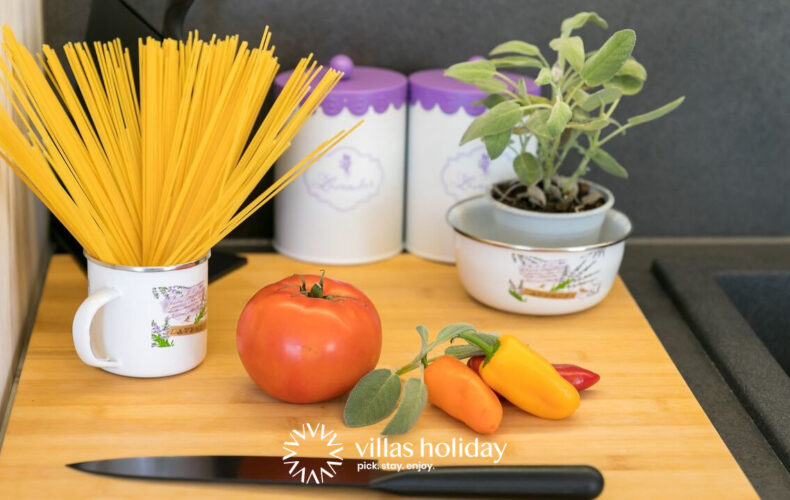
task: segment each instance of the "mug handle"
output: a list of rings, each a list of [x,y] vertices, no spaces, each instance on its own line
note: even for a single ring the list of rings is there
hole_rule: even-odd
[[[75,348],[79,357],[85,364],[96,367],[105,368],[118,368],[121,364],[119,361],[107,359],[98,359],[91,348],[91,339],[90,328],[94,318],[98,311],[105,305],[111,301],[121,296],[121,292],[117,289],[112,287],[104,287],[91,294],[82,302],[75,315],[72,326],[73,340]]]

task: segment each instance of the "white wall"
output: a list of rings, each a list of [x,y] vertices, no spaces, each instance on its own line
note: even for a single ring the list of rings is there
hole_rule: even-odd
[[[43,258],[47,250],[47,212],[43,207],[0,159],[0,423],[4,413],[19,351],[21,338],[30,306],[34,303],[37,283],[43,270]],[[42,42],[42,27],[41,0],[0,0],[0,25],[5,24],[12,28],[18,39],[23,42],[34,52],[38,52]],[[5,94],[0,90],[0,104],[10,110]]]

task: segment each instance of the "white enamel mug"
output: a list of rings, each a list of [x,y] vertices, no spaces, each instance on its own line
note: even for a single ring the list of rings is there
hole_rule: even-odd
[[[199,365],[205,357],[207,341],[207,313],[208,255],[194,262],[166,267],[130,267],[104,263],[86,255],[88,262],[88,279],[89,295],[80,306],[75,315],[72,329],[75,348],[81,360],[85,363],[116,374],[133,377],[161,377],[185,372]]]

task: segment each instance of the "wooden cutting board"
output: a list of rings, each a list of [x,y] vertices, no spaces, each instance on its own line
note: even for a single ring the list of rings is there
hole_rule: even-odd
[[[298,262],[273,254],[249,254],[249,265],[209,286],[209,350],[205,363],[189,373],[162,379],[127,379],[81,364],[72,347],[70,327],[74,312],[85,295],[86,279],[67,256],[53,257],[0,457],[0,498],[79,498],[92,497],[227,498],[316,496],[316,489],[138,481],[97,477],[66,468],[66,463],[124,456],[187,454],[244,454],[281,455],[290,431],[309,423],[336,431],[346,458],[360,458],[355,444],[366,445],[384,426],[349,430],[342,423],[343,398],[311,406],[279,403],[260,391],[246,375],[235,350],[235,322],[246,301],[262,286],[291,274],[317,272],[321,267]],[[589,464],[601,469],[607,483],[602,498],[755,498],[755,492],[703,412],[620,279],[604,302],[589,311],[562,317],[529,317],[499,312],[475,302],[464,291],[453,266],[429,262],[406,254],[381,263],[348,267],[324,266],[329,276],[354,283],[369,295],[380,311],[385,335],[380,366],[403,365],[420,345],[413,327],[424,323],[433,334],[447,324],[462,321],[474,324],[479,330],[515,334],[553,362],[581,364],[603,375],[601,381],[582,396],[582,405],[575,415],[564,421],[543,421],[507,405],[501,430],[479,442],[506,445],[501,464]],[[388,442],[413,445],[413,458],[379,458],[386,463],[491,464],[491,458],[439,458],[422,455],[421,439],[433,446],[443,442],[474,441],[477,435],[436,408],[428,407],[412,432]],[[370,492],[326,488],[321,496],[371,498]],[[304,453],[320,454],[325,447],[304,444]]]

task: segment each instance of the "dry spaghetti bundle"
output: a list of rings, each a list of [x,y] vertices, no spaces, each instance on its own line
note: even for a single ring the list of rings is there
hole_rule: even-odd
[[[258,48],[250,48],[236,36],[203,41],[193,32],[186,41],[145,39],[139,41],[139,76],[136,83],[129,53],[119,42],[95,43],[93,54],[84,42],[63,47],[76,89],[53,49],[45,45],[37,60],[15,38],[9,27],[3,27],[5,61],[0,59],[1,83],[18,116],[16,121],[0,106],[0,155],[93,257],[109,263],[139,266],[162,266],[192,261],[200,257],[350,132],[344,130],[325,142],[253,200],[244,204],[273,163],[289,147],[291,139],[343,75],[331,69],[324,71],[309,57],[302,59],[267,115],[253,132],[262,105],[279,66],[266,29]]]

